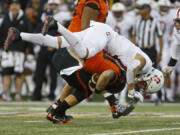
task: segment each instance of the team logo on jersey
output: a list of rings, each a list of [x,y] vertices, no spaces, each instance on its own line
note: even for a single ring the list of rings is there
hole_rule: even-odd
[[[110,32],[106,32],[106,35],[109,36],[110,36],[111,33]]]

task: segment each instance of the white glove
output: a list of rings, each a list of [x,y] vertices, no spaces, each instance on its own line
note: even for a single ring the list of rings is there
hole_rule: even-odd
[[[163,71],[165,74],[171,74],[174,68],[173,66],[168,66],[164,68]]]
[[[143,102],[144,98],[140,92],[136,91],[133,89],[134,90],[129,90],[128,92],[128,96],[130,99],[134,99],[135,98],[139,99],[140,102]]]

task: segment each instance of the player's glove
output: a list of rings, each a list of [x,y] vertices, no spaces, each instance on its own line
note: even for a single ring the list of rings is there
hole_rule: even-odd
[[[128,93],[128,98],[133,99],[131,100],[136,100],[136,98],[141,102],[143,102],[144,98],[140,92],[136,91],[133,89],[134,90],[129,90]]]
[[[173,66],[168,66],[164,68],[163,71],[165,74],[171,74],[174,68]]]

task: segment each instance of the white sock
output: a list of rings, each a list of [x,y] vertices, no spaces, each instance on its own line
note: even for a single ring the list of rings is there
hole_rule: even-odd
[[[166,95],[168,100],[173,100],[173,90],[170,88],[166,88]]]
[[[58,32],[62,34],[65,39],[66,39],[70,46],[72,46],[77,54],[80,58],[85,58],[87,54],[87,50],[86,47],[83,46],[81,42],[73,33],[68,30],[63,26],[59,23],[57,21],[58,28]]]
[[[32,34],[21,32],[20,35],[23,41],[25,41],[36,44],[43,46],[50,47],[58,49],[59,48],[58,41],[57,37],[54,37],[49,35],[45,35],[45,36],[41,34]]]
[[[103,94],[104,98],[106,98],[114,94],[107,92]]]

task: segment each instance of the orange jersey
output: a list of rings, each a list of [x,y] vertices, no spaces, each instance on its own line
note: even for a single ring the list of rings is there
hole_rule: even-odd
[[[71,21],[70,26],[69,25],[68,29],[73,32],[77,32],[81,31],[81,18],[83,10],[83,8],[87,6],[95,9],[99,10],[99,15],[97,19],[95,20],[99,22],[104,22],[106,21],[106,17],[108,13],[109,6],[108,5],[108,1],[106,0],[78,0],[77,6],[75,10],[74,16]]]
[[[91,74],[97,73],[100,74],[104,71],[109,70],[113,70],[116,74],[117,75],[119,76],[121,71],[118,65],[116,64],[115,59],[103,51],[100,52],[93,57],[89,59],[87,59],[84,63],[84,70]]]

